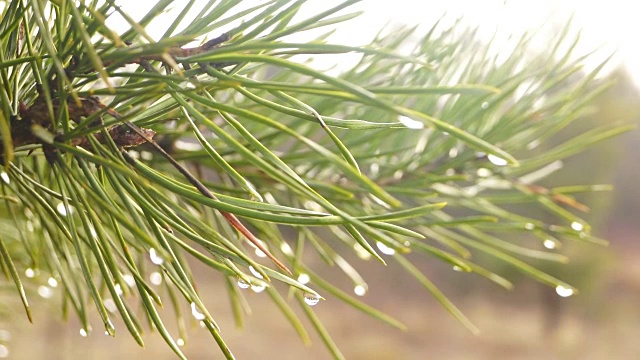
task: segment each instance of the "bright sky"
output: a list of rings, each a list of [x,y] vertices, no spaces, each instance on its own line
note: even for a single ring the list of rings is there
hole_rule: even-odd
[[[488,39],[499,29],[498,33],[506,43],[509,35],[530,31],[538,32],[538,46],[546,46],[548,42],[544,35],[559,31],[573,17],[574,30],[581,29],[581,41],[576,54],[582,54],[593,50],[600,49],[590,65],[594,65],[610,54],[615,54],[607,70],[613,70],[617,65],[624,64],[637,85],[640,86],[640,51],[637,51],[640,31],[636,2],[622,0],[594,1],[564,0],[560,1],[546,0],[531,1],[517,0],[452,0],[446,1],[424,0],[365,0],[347,9],[348,11],[365,10],[365,15],[340,25],[334,41],[341,43],[357,45],[366,44],[384,24],[419,24],[426,30],[445,14],[445,23],[461,18],[470,24],[480,26],[480,34]],[[303,6],[302,14],[311,15],[342,2],[338,0],[309,0]],[[120,1],[126,11],[145,13],[148,9],[149,3],[140,1]],[[265,0],[244,0],[242,6],[250,7]],[[183,4],[177,0],[175,4]]]
[[[597,1],[564,0],[560,1],[546,0],[531,1],[517,0],[453,0],[447,1],[391,0],[368,0],[358,5],[367,12],[361,18],[353,20],[349,26],[349,30],[344,32],[355,43],[363,43],[374,34],[378,28],[386,23],[397,24],[421,25],[426,30],[444,14],[449,23],[460,17],[470,24],[480,26],[481,35],[489,39],[498,29],[504,41],[509,34],[530,31],[539,32],[539,46],[547,45],[545,36],[561,29],[571,19],[576,34],[580,31],[581,40],[578,47],[578,54],[600,49],[589,65],[594,65],[613,52],[614,56],[607,69],[612,70],[619,65],[624,65],[632,76],[637,86],[640,86],[640,55],[638,35],[640,31],[640,23],[637,2],[621,0]],[[317,7],[321,0],[309,1]]]

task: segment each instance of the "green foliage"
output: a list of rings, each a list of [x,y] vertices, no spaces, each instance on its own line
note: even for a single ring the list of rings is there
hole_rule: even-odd
[[[197,260],[224,276],[238,323],[242,323],[243,286],[258,292],[265,290],[302,338],[308,342],[307,331],[275,283],[284,283],[335,357],[343,357],[309,305],[326,294],[397,328],[405,326],[321,278],[306,264],[304,254],[315,253],[330,266],[339,266],[361,296],[367,291],[366,281],[346,259],[352,250],[362,258],[402,267],[471,332],[477,329],[415,264],[432,257],[511,289],[510,281],[473,260],[491,258],[550,286],[574,290],[570,285],[529,265],[531,259],[565,263],[567,257],[543,247],[557,247],[562,239],[602,242],[589,234],[589,227],[577,214],[581,208],[571,193],[591,189],[587,186],[544,188],[534,184],[559,168],[558,161],[631,128],[615,123],[579,134],[549,149],[539,146],[580,117],[590,100],[607,86],[595,80],[598,70],[584,75],[565,31],[547,51],[531,55],[525,35],[509,54],[492,57],[489,44],[478,40],[473,29],[435,27],[422,37],[412,29],[399,29],[362,47],[339,46],[325,42],[333,26],[358,14],[340,12],[357,1],[348,1],[304,20],[297,14],[304,1],[270,1],[252,8],[240,8],[240,1],[211,1],[198,12],[189,12],[195,1],[173,4],[184,7],[157,41],[144,30],[157,25],[172,1],[160,1],[137,23],[112,2],[85,2],[37,1],[3,3],[0,24],[0,126],[5,164],[1,197],[4,202],[0,248],[5,275],[14,282],[29,317],[29,305],[20,274],[30,267],[59,280],[65,302],[76,314],[87,332],[91,308],[97,309],[108,334],[116,334],[110,318],[120,316],[130,334],[142,345],[142,321],[150,323],[179,357],[185,358],[156,308],[163,305],[159,288],[148,276],[160,277],[181,325],[186,306],[212,335],[227,359],[233,357],[198,291],[189,263]],[[148,144],[124,151],[106,130],[127,122],[156,131],[155,139],[180,165],[175,165]],[[23,103],[28,107],[41,100],[50,126],[31,126],[34,142],[13,146]],[[360,62],[335,78],[301,61],[300,57],[360,53]],[[270,253],[292,270],[272,269],[248,241],[224,213],[237,215]],[[193,53],[175,52],[190,41],[220,33],[220,27],[232,26],[226,43]],[[74,104],[95,94],[108,106],[102,111],[73,117]],[[104,19],[117,14],[125,18],[131,29],[120,34],[107,27]],[[326,27],[328,33],[308,42],[290,42],[288,36]],[[555,216],[552,223],[523,213],[522,203],[541,208]],[[209,196],[180,169],[189,168],[215,196]],[[537,241],[526,245],[516,239],[532,235]],[[139,302],[144,310],[138,315],[131,308]],[[84,136],[90,146],[73,145]],[[400,54],[408,45],[415,46],[408,54]],[[115,118],[108,108],[124,116]]]

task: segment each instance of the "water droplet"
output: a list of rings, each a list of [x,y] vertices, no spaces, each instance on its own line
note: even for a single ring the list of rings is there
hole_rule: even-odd
[[[181,140],[177,140],[173,144],[175,148],[179,150],[183,150],[188,152],[201,150],[202,149],[202,145],[198,142],[186,141]]]
[[[396,251],[395,249],[389,247],[383,243],[379,241],[375,243],[380,251],[381,252],[386,255],[394,255]]]
[[[265,258],[266,256],[266,254],[255,245],[254,244],[250,242],[249,244],[254,247],[256,256],[260,257],[261,258]],[[264,241],[257,239],[256,238],[257,243],[258,243],[265,248],[267,248],[266,244]]]
[[[137,160],[138,159],[140,158],[140,155],[138,151],[134,150],[129,150],[127,151],[129,155],[133,158]]]
[[[476,172],[478,177],[488,177],[492,175],[492,173],[489,169],[483,168],[478,168]]]
[[[569,297],[573,295],[574,294],[574,290],[573,289],[564,287],[560,285],[558,285],[555,290],[558,295],[562,297]]]
[[[60,215],[64,216],[68,215],[67,214],[66,208],[62,202],[59,202],[56,208]]]
[[[370,176],[372,177],[376,177],[379,173],[379,164],[377,163],[371,163],[370,166]]]
[[[117,311],[117,307],[114,300],[109,298],[104,300],[103,303],[104,306],[108,311],[113,313]]]
[[[297,281],[302,284],[306,284],[310,282],[310,277],[308,274],[302,273],[298,276]]]
[[[40,296],[44,298],[49,298],[53,297],[54,293],[52,289],[50,287],[42,285],[43,286],[39,286],[37,291]]]
[[[507,160],[504,159],[492,154],[488,154],[487,157],[490,162],[497,166],[505,166],[508,164]]]
[[[149,256],[152,263],[156,265],[160,265],[163,264],[164,261],[165,260],[158,256],[158,255],[155,249],[153,248],[152,247],[149,251]]]
[[[125,274],[124,276],[123,274],[123,279],[128,286],[131,287],[135,286],[135,278],[130,274]]]
[[[533,230],[535,229],[535,225],[532,223],[526,223],[524,226],[525,229],[528,230]]]
[[[3,171],[3,172],[0,173],[0,177],[4,183],[5,182],[6,184],[10,184],[10,179],[7,173]]]
[[[83,328],[81,328],[79,332],[82,337],[86,337],[88,336],[88,332]]]
[[[63,216],[72,215],[74,210],[72,206],[66,207],[65,206],[63,202],[59,202],[56,207],[57,210],[60,215]]]
[[[196,302],[191,302],[190,307],[191,305],[191,310],[192,314],[195,319],[200,321],[205,319],[205,315],[201,312],[200,311],[195,303]]]
[[[47,281],[48,284],[52,287],[57,287],[58,283],[56,279],[52,277],[50,277]]]
[[[370,199],[374,201],[377,204],[387,209],[391,209],[391,207],[389,204],[378,197],[374,195],[370,194],[369,195]]]
[[[7,358],[9,354],[9,350],[7,346],[3,345],[0,344],[0,358]]]
[[[160,285],[162,282],[162,274],[161,274],[158,272],[152,272],[149,277],[151,283],[155,285]]]
[[[398,117],[398,121],[408,128],[411,129],[423,129],[424,127],[424,123],[412,119],[406,116],[402,115]]]
[[[292,249],[288,243],[283,242],[280,246],[282,252],[287,255],[292,255],[294,254]]]
[[[239,278],[237,282],[239,288],[240,287],[242,289],[246,289],[250,287],[251,286],[248,282],[241,278]]]
[[[482,103],[481,106],[482,109],[487,109],[489,107],[489,103],[485,101],[485,102]]]
[[[557,246],[556,242],[550,239],[545,239],[543,243],[543,246],[548,249],[555,249]]]
[[[358,296],[363,296],[367,293],[368,289],[367,285],[365,284],[361,285],[356,285],[354,288],[354,293]]]
[[[181,338],[179,338],[176,340],[176,344],[181,347],[185,345],[185,341]]]
[[[541,144],[540,140],[537,139],[532,141],[526,146],[527,150],[532,150],[539,146]]]
[[[354,243],[353,247],[358,257],[359,257],[364,260],[369,260],[372,256],[367,250],[358,243]]]
[[[455,267],[454,265],[452,269],[457,272],[462,272],[463,270],[462,268],[456,265]]]
[[[263,275],[258,272],[254,267],[250,265],[249,268],[250,272],[257,278],[262,279],[264,278]]]
[[[582,223],[573,221],[571,224],[571,228],[576,231],[582,231],[584,229],[584,225]]]
[[[92,225],[90,228],[90,233],[92,237],[97,239],[98,237],[98,235],[94,227]]]
[[[109,318],[105,324],[105,335],[115,337],[115,336],[116,330],[115,332],[115,327]]]
[[[266,284],[262,283],[258,284],[252,284],[251,286],[251,290],[256,293],[260,293],[264,291],[266,288]]]
[[[153,159],[153,153],[152,153],[148,151],[142,151],[140,155],[143,160],[147,160],[148,161]]]
[[[473,197],[477,195],[480,189],[480,187],[476,186],[470,186],[462,189],[464,196],[469,197]]]
[[[306,293],[302,296],[304,297],[304,301],[307,305],[312,306],[316,305],[320,301],[320,297],[317,295],[309,293]]]

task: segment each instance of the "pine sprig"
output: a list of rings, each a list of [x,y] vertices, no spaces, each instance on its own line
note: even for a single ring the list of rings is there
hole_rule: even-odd
[[[302,258],[309,251],[342,271],[358,297],[367,293],[366,277],[342,252],[347,247],[364,260],[373,258],[404,269],[470,331],[478,330],[416,265],[419,257],[403,255],[412,252],[441,260],[457,270],[475,273],[509,289],[514,285],[474,260],[481,253],[550,286],[576,292],[570,285],[533,267],[528,260],[566,262],[567,257],[551,250],[567,239],[599,242],[578,214],[586,209],[570,195],[587,187],[544,188],[536,183],[560,168],[558,161],[632,128],[624,124],[588,131],[552,148],[540,146],[580,117],[589,101],[609,85],[595,80],[600,67],[588,74],[581,73],[581,58],[571,55],[576,44],[565,29],[550,50],[531,55],[526,35],[499,62],[490,53],[491,45],[478,40],[473,29],[435,27],[420,39],[415,29],[400,29],[387,36],[382,31],[370,45],[358,47],[329,44],[324,35],[307,42],[292,42],[287,36],[341,23],[360,13],[342,13],[357,1],[347,1],[305,19],[298,13],[304,1],[276,0],[246,8],[238,1],[209,2],[199,11],[193,11],[194,1],[186,2],[170,21],[164,21],[171,0],[158,1],[138,22],[112,1],[84,3],[33,1],[0,3],[0,130],[4,168],[0,196],[4,201],[0,253],[5,274],[14,282],[29,317],[28,285],[19,274],[29,267],[60,281],[63,300],[77,314],[86,335],[90,330],[89,313],[97,311],[108,334],[116,334],[110,317],[120,317],[138,344],[143,345],[143,318],[156,329],[180,358],[185,337],[183,312],[189,311],[212,335],[226,359],[233,356],[200,294],[189,264],[197,260],[224,277],[237,323],[242,324],[243,288],[268,294],[305,343],[310,338],[289,301],[281,296],[279,283],[290,291],[335,358],[343,355],[310,306],[324,298],[338,300],[401,330],[405,325],[358,300],[319,275]],[[360,53],[359,63],[335,77],[297,60],[299,56]],[[176,340],[158,312],[165,291],[175,311],[181,341]],[[552,223],[515,209],[518,204],[531,204],[554,215]],[[118,14],[130,27],[124,31],[109,28],[107,19]],[[541,246],[533,248],[512,242],[514,235],[538,239]],[[284,236],[281,227],[288,227],[297,234],[294,240]],[[268,256],[280,270],[274,270],[259,259]],[[164,27],[159,39],[149,33],[154,27]],[[409,53],[402,52],[411,39],[418,39]],[[559,49],[569,41],[569,51],[560,56]],[[328,229],[336,241],[318,235]],[[139,302],[143,314],[130,311]]]

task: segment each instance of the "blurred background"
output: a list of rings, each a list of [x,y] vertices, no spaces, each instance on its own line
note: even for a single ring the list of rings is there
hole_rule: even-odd
[[[585,244],[567,243],[563,251],[574,259],[567,265],[539,263],[535,265],[580,289],[580,294],[566,298],[559,297],[554,290],[514,274],[506,277],[517,285],[512,292],[467,274],[451,271],[451,267],[436,261],[425,262],[421,268],[482,331],[475,337],[458,323],[415,281],[401,282],[400,269],[383,267],[374,262],[353,261],[369,283],[369,291],[364,300],[369,304],[397,318],[410,328],[404,333],[360,313],[337,300],[329,298],[314,308],[348,359],[482,359],[640,359],[640,216],[640,170],[637,150],[640,146],[640,132],[634,131],[565,161],[565,170],[545,180],[556,185],[612,183],[615,191],[587,194],[577,198],[592,209],[585,219],[592,224],[594,234],[611,242],[608,247]],[[387,2],[370,0],[360,6],[368,12],[363,17],[342,26],[332,39],[337,43],[366,44],[384,24],[418,24],[427,29],[446,12],[445,22],[461,18],[471,26],[478,26],[487,37],[498,36],[508,47],[510,38],[524,31],[537,31],[537,46],[545,46],[545,38],[572,19],[576,33],[581,30],[581,48],[585,51],[598,49],[593,58],[594,64],[615,51],[605,76],[617,79],[616,85],[593,101],[593,113],[579,122],[582,129],[613,121],[639,122],[640,108],[637,85],[640,81],[640,54],[635,51],[640,24],[634,18],[633,3],[624,1],[592,2],[566,1],[561,2],[459,1],[440,2],[399,0]],[[176,358],[157,334],[145,335],[146,348],[141,350],[125,332],[114,339],[97,331],[84,338],[73,316],[65,323],[59,321],[59,310],[41,295],[31,297],[35,323],[28,324],[19,307],[4,307],[2,311],[13,308],[17,314],[7,313],[0,325],[0,356],[15,359],[131,359],[138,358],[171,359]],[[199,275],[199,285],[210,311],[223,329],[222,333],[238,359],[326,359],[330,356],[318,337],[314,337],[310,348],[299,341],[294,331],[270,301],[261,301],[261,294],[247,294],[253,314],[246,318],[243,330],[235,328],[227,295],[220,293],[224,279],[194,263],[194,272]],[[194,321],[184,351],[190,359],[220,358],[220,353],[209,334]],[[326,6],[319,0],[309,2],[307,12]],[[318,262],[319,275],[330,276],[332,271]]]

